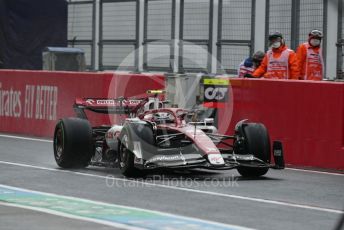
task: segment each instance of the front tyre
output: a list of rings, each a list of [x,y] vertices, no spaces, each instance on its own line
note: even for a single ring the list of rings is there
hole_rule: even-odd
[[[120,136],[119,153],[119,166],[122,174],[127,177],[136,177],[140,175],[140,170],[136,169],[134,165],[134,160],[135,156],[133,152],[133,143],[131,135],[129,129],[126,127],[124,127],[121,132]]]
[[[127,123],[123,128],[120,135],[119,140],[120,140],[118,154],[119,152],[119,166],[121,171],[124,176],[131,177],[136,177],[145,176],[146,172],[143,170],[136,167],[140,164],[142,164],[141,160],[146,159],[154,155],[155,150],[154,145],[155,141],[152,128],[148,124],[138,123]],[[136,153],[140,156],[138,159],[139,161],[135,167],[135,159],[136,157],[134,153],[135,145],[136,143]]]
[[[65,118],[58,121],[55,128],[53,143],[54,147],[54,155],[56,162],[61,168],[66,168],[87,167],[94,153],[94,150],[92,134],[92,128],[88,120],[77,118]]]
[[[245,139],[245,151],[250,154],[253,154],[257,158],[268,164],[269,164],[271,159],[270,148],[270,141],[268,132],[266,128],[263,124],[257,123],[248,123],[243,127]],[[244,177],[257,177],[265,175],[269,169],[268,167],[255,167],[239,166],[237,169],[240,174]]]

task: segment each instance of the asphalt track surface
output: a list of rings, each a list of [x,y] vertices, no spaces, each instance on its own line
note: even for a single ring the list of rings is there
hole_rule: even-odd
[[[54,160],[51,140],[10,136],[0,133],[0,186],[6,186],[64,196],[84,199],[88,201],[102,202],[106,204],[133,207],[191,218],[219,223],[256,229],[334,229],[343,213],[344,203],[344,175],[342,174],[290,169],[280,171],[270,170],[266,176],[259,179],[244,179],[234,170],[213,172],[205,170],[162,172],[137,181],[124,178],[117,169],[94,167],[75,170],[62,170],[58,168]],[[32,209],[8,204],[2,201],[0,196],[0,229],[136,229],[132,226],[109,225]],[[162,226],[157,223],[154,229],[162,229]],[[168,229],[175,229],[172,225]]]

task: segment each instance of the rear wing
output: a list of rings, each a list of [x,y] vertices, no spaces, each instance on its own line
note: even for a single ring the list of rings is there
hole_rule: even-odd
[[[108,98],[76,98],[73,108],[77,116],[84,119],[87,119],[87,117],[84,110],[88,110],[93,112],[107,114],[127,114],[136,113],[138,109],[146,103],[147,99],[138,99],[118,98],[114,99]]]

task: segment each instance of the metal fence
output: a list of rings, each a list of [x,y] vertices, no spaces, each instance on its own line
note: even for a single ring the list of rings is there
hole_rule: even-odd
[[[180,35],[179,39],[183,42],[180,44],[179,69],[181,72],[188,71],[202,70],[207,72],[210,68],[210,59],[207,52],[211,53],[211,47],[210,49],[212,30],[212,15],[213,1],[207,0],[181,0],[180,13]]]
[[[308,33],[313,29],[319,29],[323,31],[325,30],[326,25],[325,12],[326,8],[324,6],[324,1],[322,0],[303,0],[298,2],[300,3],[299,7],[299,22],[298,20],[299,27],[298,36],[296,40],[296,44],[301,43],[307,41],[308,37]]]
[[[174,64],[174,50],[173,39],[175,39],[175,4],[176,4],[175,0],[165,1],[167,0],[145,0],[144,25],[144,49],[143,68],[146,70],[162,70],[166,71],[171,72]]]
[[[242,60],[252,54],[254,49],[253,45],[254,41],[253,31],[254,29],[254,22],[253,18],[255,9],[255,1],[251,0],[219,0],[219,11],[218,34],[218,40],[217,44],[218,48],[217,58],[222,65],[221,68],[225,69],[227,73],[236,73],[238,67]]]
[[[296,50],[299,44],[307,40],[309,31],[313,29],[317,29],[324,30],[326,25],[325,14],[324,0],[301,0],[303,1],[295,0],[268,0],[267,9],[266,20],[267,24],[266,37],[270,32],[278,31],[282,33],[285,39],[287,45],[292,49]],[[266,49],[268,45],[266,42]]]
[[[138,57],[136,49],[139,47],[138,40],[139,27],[138,26],[138,0],[124,0],[120,1],[116,0],[100,0],[100,10],[99,55],[99,67],[101,70],[118,68],[120,66],[127,69],[136,70],[138,65]]]
[[[86,63],[89,69],[95,69],[95,53],[94,49],[95,33],[95,2],[91,0],[69,0],[68,5],[68,46],[73,47],[81,48],[85,51]]]
[[[268,34],[274,31],[278,31],[282,33],[286,42],[286,43],[290,48],[291,44],[291,39],[292,27],[295,27],[295,22],[293,21],[292,8],[293,0],[267,0],[266,19],[266,25],[267,23],[266,30],[266,50],[268,47],[267,38]]]
[[[336,45],[337,45],[337,78],[342,79],[344,79],[344,5],[343,1],[339,1],[338,14],[339,21],[338,26],[338,41]]]
[[[69,46],[83,48],[86,54],[87,64],[90,69],[115,69],[120,66],[132,70],[160,70],[168,72],[201,71],[211,72],[214,68],[210,55],[215,55],[220,65],[216,66],[218,71],[222,68],[229,73],[236,73],[238,66],[242,60],[252,54],[255,50],[255,30],[261,26],[256,21],[256,4],[260,4],[260,0],[69,0],[68,15],[68,38]],[[315,28],[326,31],[327,25],[327,6],[330,0],[266,0],[265,27],[265,50],[268,50],[267,37],[270,32],[279,31],[283,34],[289,47],[295,50],[299,44],[306,41],[310,30]],[[338,73],[344,69],[342,47],[344,35],[343,0],[338,0],[339,6],[338,46],[337,65]],[[326,37],[322,46],[326,49]],[[174,42],[174,39],[180,39],[179,43]],[[142,50],[136,51],[142,45]]]

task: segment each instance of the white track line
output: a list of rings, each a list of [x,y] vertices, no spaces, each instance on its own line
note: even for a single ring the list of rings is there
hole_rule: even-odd
[[[179,215],[158,211],[151,210],[147,209],[121,205],[108,203],[97,201],[80,198],[68,196],[60,195],[53,193],[49,193],[32,190],[15,187],[6,185],[0,184],[0,186],[6,188],[26,192],[44,195],[45,196],[49,196],[61,198],[70,199],[76,201],[90,203],[98,205],[102,205],[110,207],[119,207],[132,210],[138,211],[147,212],[159,215],[187,220],[202,222],[206,224],[212,224],[217,225],[221,227],[231,227],[240,230],[253,230],[253,229],[240,226],[205,220],[191,217],[187,217]],[[56,211],[51,211],[50,214],[64,216],[70,218],[83,220],[108,225],[115,224],[112,222],[99,220],[95,220],[95,222],[93,218],[87,218],[75,216],[71,215]],[[118,223],[118,226],[113,226],[127,229],[141,230],[145,228],[140,228],[126,225],[124,224]],[[42,211],[47,213],[44,208],[37,208],[33,207],[34,209],[30,207],[27,209],[33,209],[31,210],[37,209],[37,211]],[[11,205],[15,205],[22,208],[27,208],[27,206],[18,204],[10,204]],[[8,204],[0,201],[0,205],[4,205]]]
[[[312,173],[328,175],[343,176],[344,176],[344,173],[340,173],[328,172],[305,169],[291,168],[286,168],[287,170],[296,171],[304,172],[308,173]],[[36,138],[31,138],[19,136],[11,135],[0,134],[0,137],[2,137],[16,139],[22,140],[35,141],[44,142],[48,143],[52,143],[53,142],[52,140]]]
[[[34,141],[43,142],[52,143],[53,141],[51,140],[36,138],[21,137],[21,136],[8,135],[0,134],[0,137],[10,138],[14,139],[25,140]]]
[[[318,174],[331,175],[340,176],[344,176],[344,173],[338,173],[330,172],[320,171],[305,169],[291,168],[287,167],[289,168],[285,168],[288,170],[301,172],[312,173]]]
[[[218,193],[216,192],[197,190],[189,188],[171,186],[169,185],[158,184],[139,181],[122,178],[111,177],[110,179],[118,181],[135,183],[148,186],[170,189],[181,191],[196,193],[200,194],[221,197],[230,198],[242,200],[269,204],[274,205],[278,205],[287,207],[300,208],[309,210],[325,212],[337,214],[341,214],[344,213],[342,210],[333,209],[301,204],[292,203],[283,201],[278,201],[266,199],[235,195]],[[86,176],[91,177],[105,179],[109,179],[108,176],[102,176],[93,174],[78,172],[73,172],[75,171],[57,169],[44,167],[25,164],[4,161],[0,161],[0,164],[3,164],[15,166],[24,167],[43,170],[57,172],[68,173],[76,175]]]

